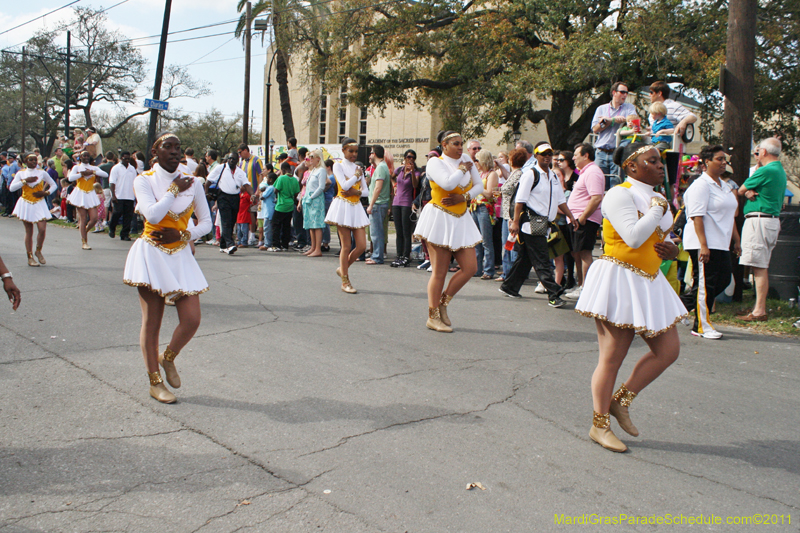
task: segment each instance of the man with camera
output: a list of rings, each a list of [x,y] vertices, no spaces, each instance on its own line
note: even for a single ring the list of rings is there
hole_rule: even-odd
[[[613,84],[611,88],[611,102],[600,106],[596,110],[592,122],[592,131],[598,135],[595,145],[597,165],[601,168],[606,177],[606,190],[621,182],[619,167],[613,163],[613,154],[616,147],[616,132],[626,121],[626,117],[631,114],[636,114],[636,108],[631,104],[625,102],[629,92],[627,84],[620,81]]]

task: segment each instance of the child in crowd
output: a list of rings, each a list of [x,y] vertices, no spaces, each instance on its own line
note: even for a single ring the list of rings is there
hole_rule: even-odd
[[[73,215],[72,217],[73,211],[67,201],[67,198],[72,191],[75,185],[71,185],[67,178],[63,178],[61,181],[61,207],[62,219],[70,222],[74,222]]]
[[[277,178],[273,186],[276,192],[276,202],[272,220],[272,234],[273,246],[268,249],[268,251],[278,252],[288,250],[291,231],[291,227],[292,215],[296,205],[295,199],[300,190],[300,185],[297,179],[293,175],[292,165],[285,161],[280,165],[281,176]]]
[[[99,204],[97,207],[97,221],[95,229],[91,232],[96,233],[103,232],[105,226],[106,212],[106,201],[102,185],[99,183],[95,183],[93,188],[98,197]]]
[[[260,241],[259,250],[265,251],[269,248],[273,246],[272,231],[272,220],[275,208],[276,201],[274,184],[277,177],[274,172],[270,172],[259,186],[261,205],[258,214],[259,239]]]
[[[655,102],[651,104],[649,111],[652,117],[651,136],[651,143],[654,144],[659,152],[672,147],[672,136],[674,133],[674,126],[666,116],[668,111],[662,102]]]
[[[634,114],[627,115],[626,120],[626,125],[619,130],[620,138],[621,136],[620,147],[638,140],[637,137],[641,137],[642,133],[641,126],[641,120],[638,114]]]
[[[251,195],[243,189],[240,194],[240,203],[237,218],[236,230],[238,247],[243,248],[248,246],[248,241],[250,229],[250,217]]]

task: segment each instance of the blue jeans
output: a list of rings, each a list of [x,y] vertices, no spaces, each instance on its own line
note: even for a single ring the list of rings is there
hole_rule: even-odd
[[[596,162],[606,176],[606,190],[608,190],[612,187],[620,183],[621,183],[620,172],[620,167],[613,163],[613,154],[605,152],[597,148],[596,153]]]
[[[495,273],[494,248],[493,245],[493,227],[487,207],[484,205],[479,205],[471,214],[474,221],[478,227],[482,237],[482,243],[477,245],[475,249],[477,256],[478,269],[475,276],[487,274],[493,277]]]
[[[322,243],[329,244],[331,240],[330,226],[326,223],[323,228]],[[325,201],[325,210],[326,216],[332,202],[332,198],[329,200],[326,196]]]
[[[508,220],[503,219],[502,226],[503,250],[502,254],[503,274],[504,278],[508,276],[513,264],[517,259],[517,254],[516,250],[508,251],[504,247],[509,235],[508,226]]]
[[[375,204],[372,209],[372,213],[369,217],[370,223],[370,235],[373,248],[372,260],[380,264],[384,264],[385,246],[384,221],[388,211],[388,205],[384,204],[379,205]]]
[[[236,232],[237,242],[239,246],[243,246],[248,244],[249,231],[250,225],[247,223],[236,223]]]
[[[271,219],[265,218],[263,227],[264,239],[264,247],[272,247],[273,245],[272,240],[273,242],[272,235],[272,223]]]

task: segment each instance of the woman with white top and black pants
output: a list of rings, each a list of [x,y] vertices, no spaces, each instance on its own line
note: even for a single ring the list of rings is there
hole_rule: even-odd
[[[217,205],[220,216],[221,227],[219,243],[221,253],[233,254],[237,250],[233,233],[234,225],[238,214],[240,199],[239,195],[242,188],[252,194],[252,190],[245,172],[237,166],[239,156],[233,152],[229,157],[227,164],[217,166],[208,177],[206,184],[206,191],[209,183],[218,183]]]
[[[553,267],[550,261],[547,239],[547,235],[532,235],[528,216],[521,221],[523,212],[545,217],[550,223],[555,219],[558,212],[565,214],[573,225],[577,224],[566,203],[565,196],[559,180],[550,168],[553,151],[548,143],[540,143],[533,149],[537,164],[522,173],[515,199],[513,218],[509,223],[509,233],[517,237],[521,245],[521,249],[509,273],[505,274],[505,280],[499,290],[509,297],[520,298],[519,290],[533,267],[540,281],[547,291],[549,306],[560,307],[565,304],[560,297],[565,290],[555,281]]]
[[[695,318],[691,334],[708,339],[719,339],[723,335],[715,329],[709,318],[715,299],[730,284],[732,267],[730,253],[731,243],[736,254],[741,253],[740,238],[734,222],[738,205],[736,193],[720,179],[727,167],[727,155],[721,145],[703,147],[699,157],[707,170],[691,184],[684,194],[687,223],[684,230],[683,243],[691,258],[693,273],[693,287],[689,294],[681,298],[688,310],[695,309]]]

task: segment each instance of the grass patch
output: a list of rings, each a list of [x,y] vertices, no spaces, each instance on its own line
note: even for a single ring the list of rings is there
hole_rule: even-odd
[[[793,323],[800,320],[800,309],[789,307],[788,301],[767,299],[768,320],[764,322],[746,322],[737,317],[736,313],[742,310],[751,310],[754,304],[754,293],[752,289],[744,292],[742,302],[724,303],[716,302],[716,311],[711,317],[712,323],[740,327],[747,327],[758,333],[787,335],[800,338],[800,328],[793,327]]]

